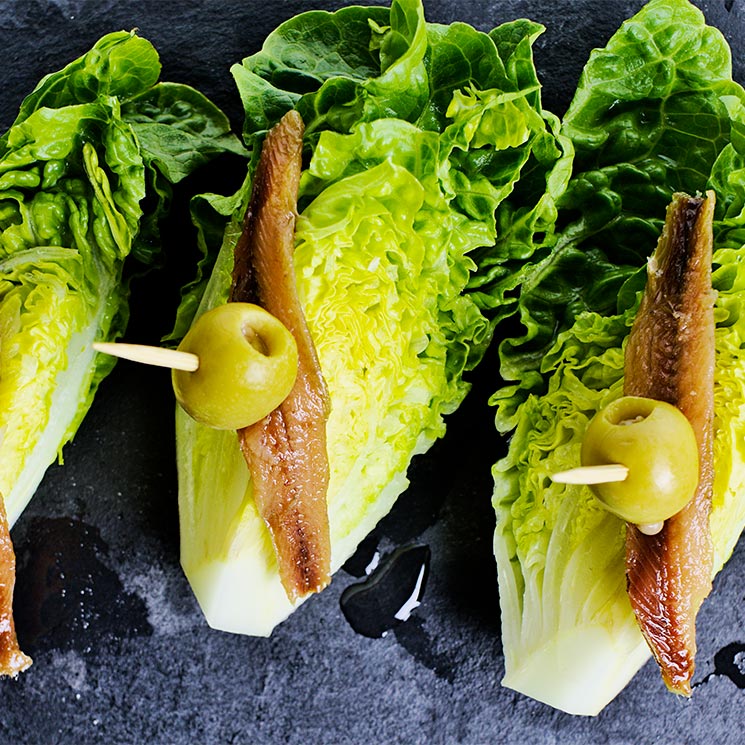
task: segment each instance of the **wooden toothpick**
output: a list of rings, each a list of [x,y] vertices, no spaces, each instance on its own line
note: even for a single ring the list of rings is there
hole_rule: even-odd
[[[609,464],[605,465],[581,467],[555,473],[550,477],[554,482],[570,484],[596,484],[616,482],[625,480],[628,475],[629,468],[620,464]]]
[[[556,473],[550,476],[554,482],[581,485],[589,485],[624,481],[628,477],[629,468],[621,464],[608,464],[595,466],[579,467]],[[656,523],[642,524],[635,525],[639,531],[649,536],[656,535],[664,528],[664,520]]]
[[[159,347],[136,344],[97,342],[92,345],[94,350],[117,357],[146,364],[191,372],[196,371],[199,367],[199,357],[195,354]]]

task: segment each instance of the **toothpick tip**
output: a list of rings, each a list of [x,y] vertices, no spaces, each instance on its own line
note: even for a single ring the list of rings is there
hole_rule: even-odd
[[[132,361],[150,365],[192,372],[196,371],[199,366],[199,357],[194,354],[166,348],[144,345],[123,343],[95,342],[92,346],[95,351],[107,354]]]
[[[627,479],[629,468],[621,464],[606,464],[604,465],[579,467],[555,473],[551,475],[551,479],[557,483],[590,485],[622,481]]]

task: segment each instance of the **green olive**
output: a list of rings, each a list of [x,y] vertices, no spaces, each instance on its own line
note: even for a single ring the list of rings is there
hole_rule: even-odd
[[[629,522],[639,525],[652,525],[660,523],[680,511],[691,499],[697,486],[699,477],[699,459],[696,438],[690,423],[683,413],[676,407],[664,402],[642,397],[625,396],[616,400],[597,414],[589,424],[581,449],[581,460],[583,467],[615,463],[625,465],[629,470],[625,481],[592,485],[591,489],[608,510]]]
[[[261,420],[285,399],[291,390],[297,374],[298,356],[296,343],[290,331],[275,317],[259,306],[247,303],[231,302],[208,311],[198,318],[180,344],[179,350],[196,354],[199,359],[199,368],[193,372],[172,370],[172,382],[177,401],[193,419],[217,429],[240,429]]]

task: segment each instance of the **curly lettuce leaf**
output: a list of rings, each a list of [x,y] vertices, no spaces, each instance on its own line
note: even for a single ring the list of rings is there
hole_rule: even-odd
[[[228,197],[212,193],[195,195],[191,201],[192,220],[197,230],[197,245],[201,255],[197,265],[195,278],[182,287],[180,303],[177,309],[173,330],[163,338],[165,342],[177,342],[185,336],[196,316],[205,296],[209,294],[213,275],[217,273],[216,262],[228,235],[235,236],[232,240],[234,245],[240,230],[239,222],[231,225],[232,216],[238,213],[241,204],[245,204],[247,199],[247,189],[252,182],[247,178],[241,190]],[[217,304],[207,300],[203,301],[211,307]],[[226,302],[227,292],[225,288],[225,297],[221,302]]]
[[[224,113],[200,92],[187,85],[163,82],[156,85],[124,105],[122,115],[131,126],[142,147],[147,163],[157,168],[170,183],[177,183],[218,155],[230,153],[242,156],[246,154],[244,149],[230,131],[230,124]]]
[[[694,193],[705,189],[719,155],[742,128],[745,93],[731,78],[731,52],[721,32],[706,25],[702,13],[685,0],[653,0],[618,30],[604,49],[594,50],[583,72],[575,95],[562,123],[562,134],[570,138],[576,151],[571,182],[558,198],[557,239],[545,242],[536,252],[536,269],[522,278],[518,311],[524,334],[506,339],[501,346],[502,378],[518,382],[514,398],[515,406],[530,391],[542,391],[539,362],[559,329],[567,328],[581,311],[616,312],[615,299],[625,280],[643,263],[656,244],[667,204],[676,190]],[[501,426],[511,427],[508,415]]]
[[[621,393],[623,369],[621,342],[627,330],[627,319],[588,313],[580,314],[572,328],[560,335],[543,363],[549,391],[543,395],[531,395],[519,409],[508,455],[494,467],[495,489],[493,502],[497,517],[494,548],[498,568],[505,672],[503,685],[573,714],[596,714],[627,682],[649,655],[625,592],[624,555],[624,524],[601,507],[587,487],[565,486],[552,482],[549,474],[577,465],[582,434],[593,414]]]
[[[9,522],[17,520],[47,468],[74,434],[91,403],[97,386],[112,368],[111,358],[95,355],[91,345],[96,339],[113,339],[123,332],[128,316],[128,285],[123,269],[130,256],[151,261],[158,251],[156,221],[170,198],[170,182],[183,177],[213,153],[238,149],[238,141],[230,138],[226,118],[208,101],[189,88],[158,85],[160,65],[153,45],[132,33],[121,32],[103,37],[86,55],[45,78],[21,105],[17,119],[0,140],[0,401],[0,491],[5,499]],[[150,119],[167,116],[174,130],[188,133],[154,149]],[[200,126],[213,142],[206,148],[196,133]]]
[[[515,296],[526,263],[537,249],[536,237],[552,236],[557,215],[556,202],[570,176],[573,153],[571,141],[559,132],[559,119],[541,107],[539,83],[531,49],[544,27],[527,20],[506,23],[486,35],[464,23],[444,25],[425,23],[420,0],[399,0],[389,8],[354,6],[332,13],[314,10],[289,20],[268,36],[261,51],[231,68],[245,108],[244,139],[252,154],[249,178],[265,132],[291,108],[298,108],[306,125],[306,150],[313,154],[321,132],[351,133],[359,123],[394,117],[442,135],[440,149],[460,173],[450,188],[462,211],[489,225],[490,232],[472,256],[479,270],[472,273],[469,286],[478,304],[494,322],[514,312]],[[168,339],[180,338],[206,284],[196,281],[185,293],[178,326]],[[220,223],[200,203],[195,220],[198,226]],[[215,241],[208,242],[202,268],[203,277],[217,254]],[[350,91],[348,97],[334,93],[338,87]],[[402,89],[408,104],[399,104]],[[389,82],[399,80],[400,90]]]
[[[40,109],[58,110],[73,105],[99,102],[109,97],[125,101],[147,90],[156,84],[160,75],[161,68],[157,52],[149,42],[133,33],[123,31],[109,34],[100,39],[89,52],[69,64],[61,70],[45,76],[21,104],[18,115],[11,129],[0,138],[0,143],[4,143],[16,125],[21,124],[34,112]]]
[[[367,121],[383,116],[414,117],[427,100],[427,84],[423,61],[426,48],[426,33],[421,2],[404,1],[393,4],[391,9],[353,6],[334,12],[312,11],[298,15],[282,24],[268,37],[261,51],[233,67],[232,71],[238,84],[245,110],[244,134],[249,137],[270,127],[290,108],[297,108],[309,133],[323,127],[346,133],[358,121]]]
[[[522,139],[521,144],[486,149],[469,147],[461,154],[455,153],[464,170],[475,183],[491,182],[500,184],[503,191],[495,216],[496,237],[493,245],[487,244],[476,251],[473,258],[478,267],[469,283],[478,304],[497,321],[515,314],[517,300],[516,289],[522,285],[535,262],[540,260],[547,246],[553,245],[557,215],[557,201],[566,188],[572,169],[574,153],[572,142],[560,132],[560,120],[540,106],[540,86],[532,56],[532,46],[544,28],[528,19],[504,24],[488,33],[496,49],[496,58],[473,56],[471,64],[478,62],[477,68],[488,72],[488,82],[481,90],[467,87],[468,95],[455,96],[448,112],[456,119],[450,127],[451,134],[457,133],[454,144],[470,131],[478,138],[485,135],[497,141],[505,142],[505,136]],[[457,122],[464,111],[473,107],[474,99],[482,99],[484,114],[474,109],[477,124],[467,124],[466,132],[458,132]],[[464,45],[458,24],[453,25],[458,32],[455,38],[442,34],[443,45],[451,54],[455,43]],[[496,90],[483,90],[496,81]]]

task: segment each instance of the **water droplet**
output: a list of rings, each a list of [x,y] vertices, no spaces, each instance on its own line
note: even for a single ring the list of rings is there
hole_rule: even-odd
[[[380,554],[377,550],[373,556],[369,563],[365,568],[365,575],[369,576],[372,572],[376,569],[380,562]]]

